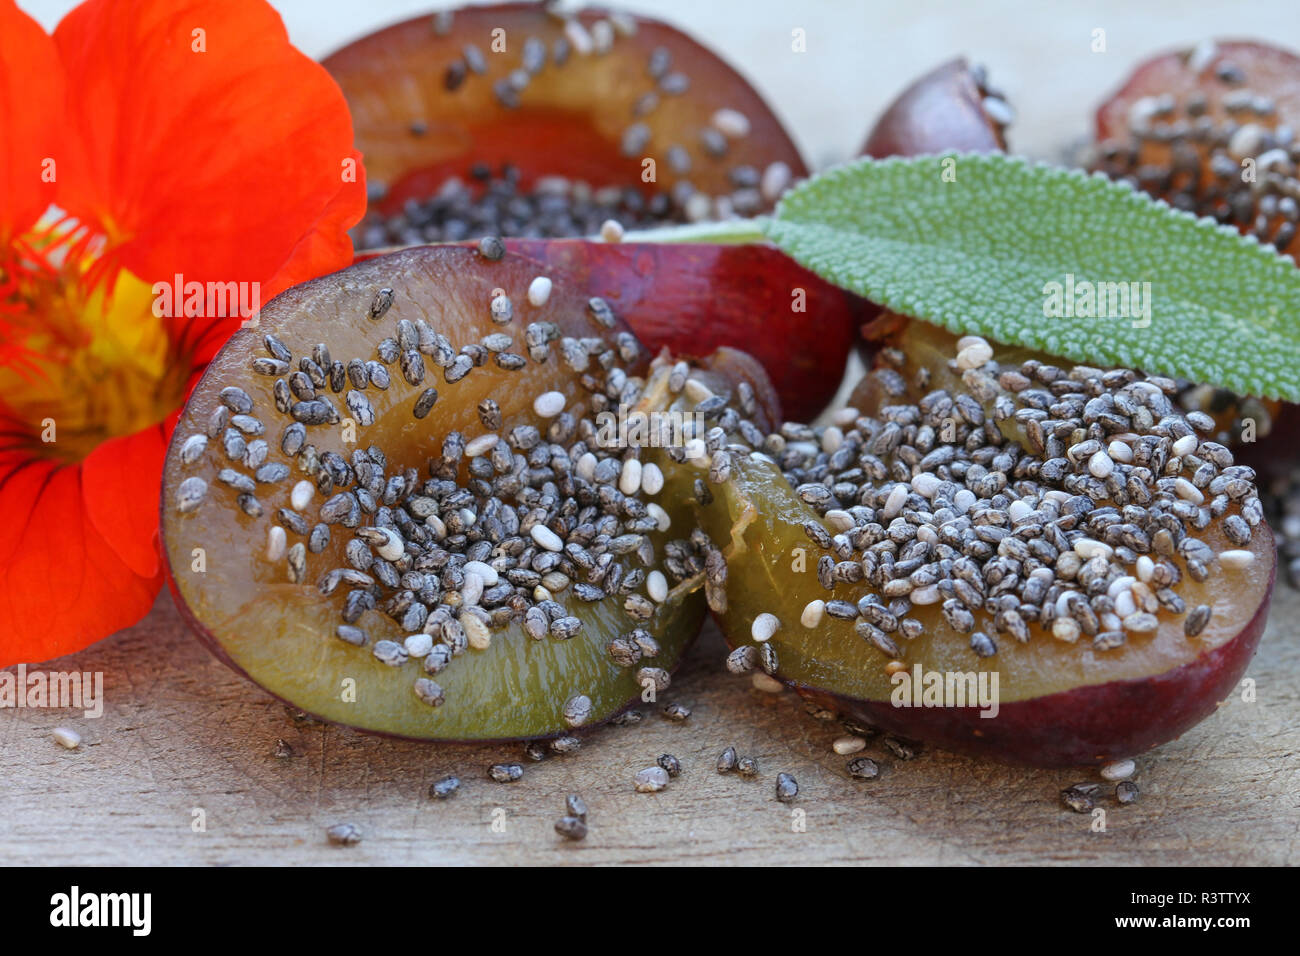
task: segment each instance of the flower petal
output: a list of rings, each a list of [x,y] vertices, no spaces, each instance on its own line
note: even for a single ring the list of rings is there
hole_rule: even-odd
[[[357,193],[351,184],[342,184],[311,230],[302,237],[287,260],[262,290],[263,304],[286,289],[301,282],[341,269],[351,264],[353,257],[353,246],[347,230],[360,219],[356,204]],[[362,170],[360,153],[354,150],[351,155],[358,171]]]
[[[60,119],[63,115],[64,81],[62,68],[55,45],[41,27],[10,0],[0,0],[0,249],[7,248],[14,237],[30,228],[54,200],[54,181],[58,179],[60,155],[57,147]],[[54,160],[53,167],[46,165],[46,160]]]
[[[182,273],[187,280],[264,282],[279,272],[328,209],[338,206],[328,225],[337,230],[355,222],[365,210],[364,176],[344,182],[345,161],[353,156],[351,120],[339,89],[324,70],[290,45],[281,19],[263,0],[86,0],[62,21],[53,35],[68,74],[70,123],[83,133],[75,168],[61,176],[60,206],[106,230],[119,264],[150,281]],[[351,257],[329,266],[340,269]]]
[[[158,575],[160,559],[157,538],[162,463],[165,455],[164,428],[160,426],[107,441],[97,447],[82,464],[84,506],[89,523],[112,548],[124,564],[142,578],[150,579]]]
[[[6,515],[0,549],[9,552],[0,586],[0,667],[22,662],[35,663],[73,652],[138,621],[151,607],[162,584],[162,574],[144,578],[129,567],[93,526],[83,507],[83,476],[80,467],[61,467],[45,461],[33,461],[15,471],[12,456],[0,470],[0,514]]]

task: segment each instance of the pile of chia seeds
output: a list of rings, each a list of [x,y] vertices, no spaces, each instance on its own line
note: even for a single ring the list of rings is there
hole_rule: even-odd
[[[1300,216],[1300,180],[1296,176],[1300,145],[1292,128],[1278,120],[1275,99],[1251,88],[1245,71],[1231,62],[1221,61],[1213,68],[1211,93],[1195,91],[1179,99],[1171,94],[1139,98],[1129,109],[1126,137],[1099,144],[1089,164],[1112,178],[1129,182],[1136,188],[1167,200],[1173,207],[1213,217],[1221,223],[1235,226],[1284,252],[1292,246]],[[1199,46],[1187,54],[1187,69],[1200,73],[1217,53],[1212,43]],[[1243,178],[1243,160],[1254,160],[1255,179]]]
[[[824,429],[788,423],[766,438],[741,421],[742,437],[776,463],[797,495],[823,519],[803,525],[817,551],[817,578],[826,591],[863,581],[866,593],[856,603],[832,596],[809,602],[798,623],[782,625],[770,614],[755,618],[752,643],[737,648],[727,662],[733,672],[777,670],[771,637],[777,627],[841,625],[880,650],[886,672],[899,665],[902,647],[926,630],[914,611],[937,604],[948,626],[966,637],[975,656],[992,657],[1003,641],[1027,642],[1040,636],[1105,652],[1155,633],[1163,616],[1182,617],[1186,636],[1196,637],[1211,620],[1210,605],[1188,606],[1176,588],[1185,575],[1202,582],[1215,573],[1232,577],[1253,562],[1252,529],[1264,519],[1251,468],[1235,464],[1229,448],[1209,438],[1215,422],[1202,412],[1181,414],[1172,400],[1178,383],[1124,369],[1063,368],[1037,361],[1001,366],[988,342],[973,335],[960,341],[953,363],[970,392],[931,391],[915,405],[905,402],[906,379],[887,364],[870,373],[895,401],[870,418],[846,407]],[[1212,525],[1222,529],[1232,547],[1216,551],[1200,537]],[[1006,440],[1000,426],[1009,419],[1019,424],[1027,447]],[[713,453],[710,480],[735,452],[720,451]],[[928,369],[919,370],[918,386],[928,388]]]
[[[372,210],[357,228],[354,238],[360,248],[368,249],[436,242],[455,242],[490,234],[510,238],[558,238],[597,235],[605,222],[612,219],[628,229],[641,229],[687,222],[686,209],[667,193],[657,193],[648,199],[635,188],[608,187],[596,189],[584,182],[557,176],[541,178],[529,189],[521,189],[519,171],[507,165],[495,173],[485,165],[473,167],[467,181],[457,178],[447,180],[437,194],[425,200],[407,199],[400,211],[388,216]]]

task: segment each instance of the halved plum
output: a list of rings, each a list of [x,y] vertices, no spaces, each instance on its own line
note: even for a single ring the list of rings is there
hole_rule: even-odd
[[[727,599],[714,610],[733,651],[733,669],[757,664],[820,704],[890,732],[998,760],[1044,766],[1091,764],[1134,755],[1176,737],[1213,711],[1240,678],[1262,634],[1275,573],[1275,554],[1250,470],[1233,464],[1229,450],[1197,433],[1213,427],[1207,416],[1182,416],[1168,397],[1174,383],[1129,372],[1065,366],[902,320],[897,337],[832,427],[785,426],[755,451],[732,454],[727,479],[712,487],[712,504],[698,508],[700,526],[717,541],[727,541]]]
[[[241,329],[214,359],[183,411],[163,470],[162,527],[174,594],[187,620],[219,656],[270,692],[315,716],[358,728],[411,738],[471,740],[544,737],[607,719],[651,686],[661,690],[702,619],[701,601],[671,570],[690,544],[690,469],[638,432],[622,437],[617,424],[671,410],[684,383],[696,394],[739,395],[761,420],[775,407],[761,370],[750,358],[725,350],[694,367],[653,361],[603,300],[589,296],[558,272],[517,254],[440,247],[406,250],[294,287],[264,307],[257,327]]]
[[[534,2],[473,6],[405,21],[355,41],[323,60],[348,100],[370,181],[387,186],[376,212],[391,217],[409,200],[435,196],[453,178],[480,192],[489,188],[474,178],[487,179],[509,166],[508,185],[526,193],[559,177],[583,184],[585,192],[610,187],[639,194],[646,206],[630,201],[626,213],[666,221],[722,218],[731,212],[747,215],[769,208],[786,185],[808,172],[780,121],[739,73],[691,38],[665,23],[624,13],[593,9],[561,12]],[[578,232],[539,232],[532,235],[570,235],[595,232],[597,223],[577,223]],[[423,240],[470,238],[439,233]],[[513,235],[509,229],[483,230]],[[645,160],[655,161],[649,176]],[[649,205],[656,195],[663,207]]]
[[[1300,119],[1300,57],[1289,51],[1259,42],[1206,41],[1194,47],[1157,56],[1142,63],[1096,113],[1096,148],[1089,164],[1112,177],[1129,179],[1134,185],[1180,208],[1214,217],[1287,252],[1295,236],[1300,185],[1296,175],[1297,147],[1294,130]]]

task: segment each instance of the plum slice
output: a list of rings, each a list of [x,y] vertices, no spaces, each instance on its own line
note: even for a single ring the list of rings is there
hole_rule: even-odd
[[[1212,425],[1207,416],[1181,414],[1168,396],[1174,383],[1123,370],[1073,368],[898,319],[898,332],[835,425],[820,430],[789,423],[752,453],[736,454],[697,520],[712,539],[728,542],[726,599],[714,604],[737,670],[759,665],[816,702],[893,733],[1003,761],[1048,766],[1090,764],[1133,755],[1176,737],[1213,711],[1241,676],[1262,634],[1275,573],[1275,554],[1250,469],[1233,464],[1227,448],[1202,436]],[[955,695],[925,697],[926,684],[976,693],[982,673],[997,709],[962,703]]]
[[[704,613],[694,586],[680,586],[692,548],[689,496],[694,469],[673,459],[681,448],[617,426],[670,412],[686,391],[720,396],[715,405],[739,394],[761,420],[776,406],[754,360],[726,349],[695,365],[650,358],[605,302],[534,260],[487,246],[485,252],[450,246],[408,249],[293,288],[263,308],[258,326],[241,329],[216,356],[184,408],[164,467],[162,527],[174,594],[186,619],[220,657],[277,696],[316,716],[361,729],[412,738],[473,740],[544,737],[605,720],[651,687],[661,692]]]
[[[767,209],[790,181],[808,172],[780,121],[742,76],[703,46],[667,24],[641,17],[595,9],[560,12],[535,3],[506,3],[464,8],[401,22],[351,43],[323,61],[348,100],[369,177],[386,188],[362,240],[367,246],[469,237],[486,232],[527,235],[577,235],[595,232],[600,223],[585,218],[605,188],[632,193],[612,215],[622,219],[676,221],[752,214]],[[503,207],[540,186],[548,207],[583,206],[569,226],[558,226],[544,216],[491,211],[491,216],[515,226],[449,234],[441,218],[435,233],[423,212],[392,229],[381,220],[401,211],[409,199],[422,201],[446,188],[453,179],[479,198],[500,187]]]

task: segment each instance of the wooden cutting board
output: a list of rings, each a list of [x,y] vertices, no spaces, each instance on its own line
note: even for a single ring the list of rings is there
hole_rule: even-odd
[[[721,669],[722,639],[710,625],[662,702],[681,701],[694,711],[685,723],[671,723],[650,708],[639,726],[604,728],[590,737],[578,754],[530,764],[518,745],[444,746],[399,742],[291,719],[283,706],[218,662],[185,629],[166,594],[143,623],[87,650],[45,666],[49,670],[103,671],[106,705],[99,720],[62,710],[0,710],[0,864],[542,864],[589,863],[1161,864],[1271,865],[1300,863],[1298,752],[1300,748],[1300,652],[1293,622],[1300,619],[1300,594],[1280,589],[1260,652],[1249,672],[1258,692],[1253,704],[1234,697],[1188,735],[1139,759],[1140,802],[1121,808],[1106,800],[1105,830],[1059,804],[1058,791],[1090,773],[1005,768],[934,751],[900,763],[873,740],[865,752],[883,767],[875,782],[852,781],[829,744],[843,729],[809,715],[792,693],[764,693]],[[568,792],[580,792],[590,807],[588,838],[579,844],[564,841],[552,830]],[[633,792],[632,776],[664,752],[678,756],[684,772],[657,795]],[[716,757],[728,745],[756,758],[762,775],[753,781],[715,772]],[[353,847],[329,846],[324,830],[339,821],[356,823],[365,839]],[[526,775],[515,784],[496,784],[485,776],[489,764],[523,761]],[[773,782],[781,770],[795,775],[801,791],[793,806],[776,802]],[[462,779],[460,793],[443,803],[426,795],[430,783],[449,773]],[[52,740],[51,730],[66,724],[83,734],[81,748],[68,752]],[[275,756],[280,739],[294,755]]]

